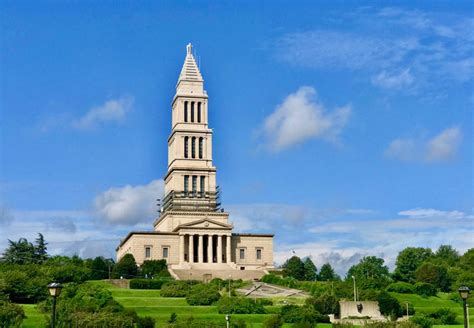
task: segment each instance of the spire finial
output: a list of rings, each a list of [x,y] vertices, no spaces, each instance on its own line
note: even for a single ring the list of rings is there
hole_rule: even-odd
[[[192,44],[190,43],[188,43],[186,47],[187,51],[187,54],[192,54]]]

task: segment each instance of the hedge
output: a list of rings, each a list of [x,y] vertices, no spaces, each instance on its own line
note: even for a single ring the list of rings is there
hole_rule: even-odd
[[[387,286],[387,291],[392,292],[394,292],[404,294],[411,294],[415,293],[415,286],[409,283],[405,282],[394,282],[396,283],[392,283]]]
[[[162,285],[167,282],[169,281],[167,280],[153,279],[131,279],[130,282],[130,289],[161,289]]]

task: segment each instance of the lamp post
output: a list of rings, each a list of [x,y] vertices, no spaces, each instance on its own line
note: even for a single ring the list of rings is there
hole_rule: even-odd
[[[357,302],[356,291],[356,283],[355,276],[352,276],[354,288],[354,302]]]
[[[51,283],[47,286],[50,294],[53,298],[53,302],[52,315],[51,327],[53,328],[55,327],[56,305],[56,300],[59,296],[63,287],[60,283]]]
[[[470,291],[469,287],[465,286],[461,286],[458,290],[459,294],[463,301],[463,305],[464,323],[464,328],[468,328],[467,309],[467,299],[470,293]]]
[[[229,328],[230,326],[230,318],[231,318],[229,314],[226,314],[225,318],[226,320],[226,327]]]

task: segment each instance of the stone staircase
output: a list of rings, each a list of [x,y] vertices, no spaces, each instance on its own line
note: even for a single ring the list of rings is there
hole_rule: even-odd
[[[209,281],[215,278],[228,279],[257,280],[267,273],[264,269],[258,270],[240,270],[226,264],[193,264],[186,267],[181,267],[169,268],[170,273],[175,279],[182,280],[188,280]]]

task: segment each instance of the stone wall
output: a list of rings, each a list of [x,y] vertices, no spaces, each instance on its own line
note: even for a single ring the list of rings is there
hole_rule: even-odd
[[[168,258],[166,259],[168,264],[179,264],[179,255],[178,251],[179,245],[179,238],[178,234],[142,234],[138,233],[132,235],[117,251],[117,261],[126,254],[129,253],[133,254],[138,265],[140,265],[146,260],[158,260],[163,259],[163,248],[168,246]],[[145,247],[151,247],[151,255],[149,258],[145,258]]]
[[[232,234],[232,261],[235,262],[238,267],[244,267],[249,269],[263,267],[273,267],[273,236],[269,235],[256,235]],[[257,249],[260,249],[262,256],[260,260],[257,259]],[[245,255],[243,259],[240,258],[240,249],[244,249]]]

